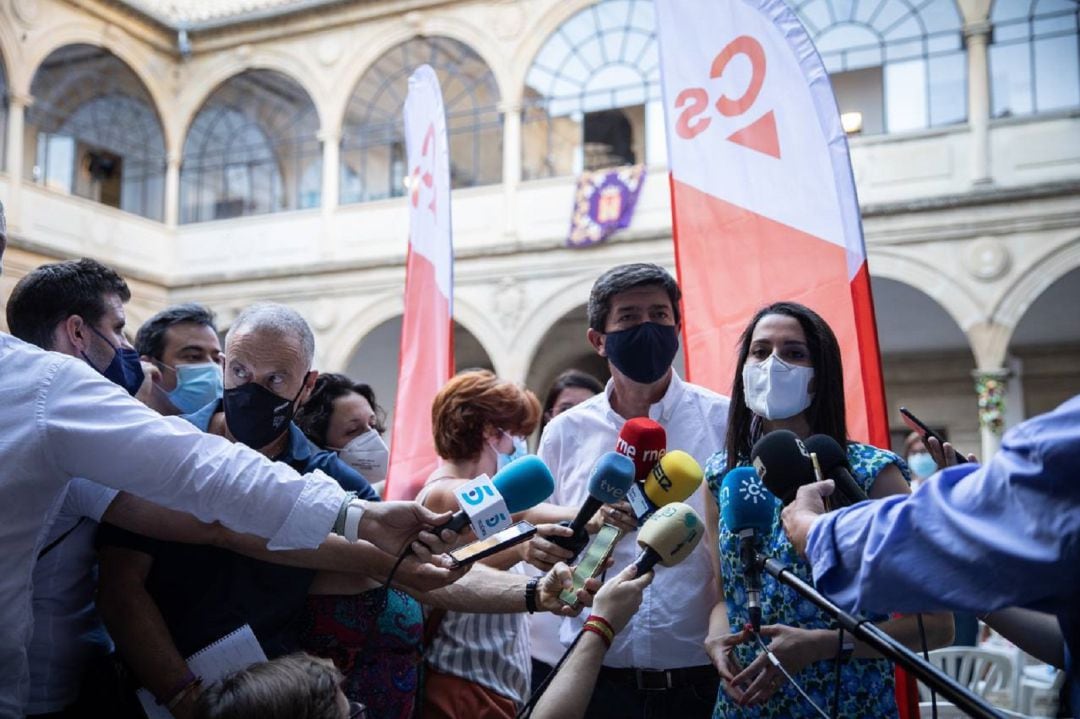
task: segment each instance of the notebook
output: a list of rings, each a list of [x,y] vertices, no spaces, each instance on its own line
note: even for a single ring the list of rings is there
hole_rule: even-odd
[[[232,672],[246,668],[252,664],[268,661],[250,626],[245,624],[195,653],[185,660],[192,672],[203,679],[204,686],[214,682]],[[164,705],[159,705],[153,695],[144,688],[140,688],[137,694],[148,719],[172,719],[172,715]]]

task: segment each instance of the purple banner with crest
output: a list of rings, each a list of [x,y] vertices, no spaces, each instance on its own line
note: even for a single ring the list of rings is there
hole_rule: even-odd
[[[574,209],[567,244],[570,248],[589,246],[603,241],[616,231],[630,226],[638,198],[645,176],[645,166],[640,164],[586,172],[581,175],[575,193]]]

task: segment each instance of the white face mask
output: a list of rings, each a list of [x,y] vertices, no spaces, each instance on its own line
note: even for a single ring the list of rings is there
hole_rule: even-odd
[[[813,396],[809,391],[809,385],[814,376],[814,368],[787,364],[774,354],[769,356],[765,361],[758,363],[745,362],[742,372],[746,405],[749,409],[762,418],[770,420],[786,419],[799,414],[810,406]]]
[[[343,448],[338,450],[339,458],[348,465],[362,474],[369,483],[375,483],[385,480],[388,471],[389,449],[375,429],[370,429],[353,439]]]

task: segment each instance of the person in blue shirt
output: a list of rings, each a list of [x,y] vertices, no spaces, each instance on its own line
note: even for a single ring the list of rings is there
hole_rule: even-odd
[[[805,485],[783,513],[784,528],[797,550],[811,562],[816,587],[846,611],[889,611],[911,612],[946,609],[976,612],[1021,648],[1068,671],[1073,710],[1080,706],[1080,683],[1075,660],[1080,643],[1080,395],[1074,396],[1051,412],[1029,419],[1005,433],[1000,451],[985,465],[969,464],[948,467],[930,478],[917,493],[864,503],[826,514],[822,498],[832,492],[831,481]],[[1057,629],[1045,620],[1048,613],[1056,619]]]

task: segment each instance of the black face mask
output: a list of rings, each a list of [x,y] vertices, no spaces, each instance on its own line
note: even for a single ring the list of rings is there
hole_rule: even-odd
[[[223,390],[223,399],[226,422],[229,432],[240,442],[253,449],[258,450],[268,445],[286,432],[295,412],[295,403],[303,389],[303,384],[295,397],[291,400],[283,398],[254,382],[249,382],[237,387]]]
[[[662,378],[671,366],[679,347],[678,338],[675,325],[664,325],[652,322],[645,322],[627,329],[605,334],[605,350],[607,357],[620,372],[633,381],[643,384],[650,384]]]

